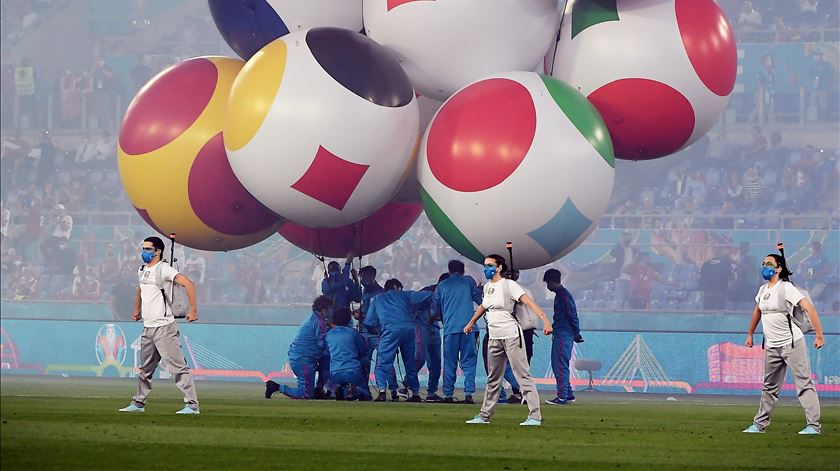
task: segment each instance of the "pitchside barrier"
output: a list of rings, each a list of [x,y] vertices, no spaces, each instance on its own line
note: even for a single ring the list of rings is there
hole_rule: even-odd
[[[600,391],[653,392],[677,394],[758,394],[763,376],[763,354],[762,349],[742,347],[749,314],[636,312],[581,313],[585,342],[574,346],[573,358],[601,361],[602,369],[593,372],[593,386]],[[108,320],[105,316],[100,320],[49,320],[49,311],[69,309],[67,303],[3,303],[1,368],[4,373],[44,375],[133,377],[139,361],[139,336],[143,325],[137,322]],[[198,379],[250,381],[254,383],[256,398],[262,395],[261,383],[269,379],[291,381],[293,376],[288,365],[287,350],[298,330],[297,321],[260,324],[206,323],[212,308],[202,310],[202,323],[180,323],[184,348],[189,363]],[[813,349],[813,335],[806,336],[815,383],[821,395],[840,396],[840,317],[826,314],[822,320],[827,332],[825,348]],[[531,370],[541,389],[552,390],[555,383],[550,364],[550,339],[538,334]],[[584,390],[589,382],[588,374],[575,368],[570,369],[574,388]],[[305,308],[284,312],[274,308],[275,320],[301,318],[308,313]],[[44,319],[20,318],[22,304],[29,310],[39,312]],[[98,304],[71,305],[72,310],[95,312]],[[485,382],[484,369],[478,368],[478,384]],[[783,394],[795,394],[792,384],[786,384]],[[421,384],[425,384],[428,371],[424,368],[420,373]],[[164,368],[156,373],[163,378],[170,377]],[[755,343],[761,345],[761,336],[757,333]]]

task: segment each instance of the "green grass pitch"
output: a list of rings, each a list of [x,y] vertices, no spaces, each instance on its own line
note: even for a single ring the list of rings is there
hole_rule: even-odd
[[[459,404],[359,403],[320,401],[264,400],[262,384],[198,382],[201,416],[178,416],[173,413],[183,405],[172,381],[157,381],[144,414],[121,414],[116,411],[130,402],[136,379],[74,379],[2,375],[0,404],[2,448],[0,466],[4,470],[27,469],[326,469],[464,470],[481,469],[713,469],[838,469],[840,461],[840,402],[823,398],[823,436],[802,437],[795,433],[804,426],[804,414],[795,399],[787,398],[777,407],[772,426],[761,436],[740,433],[750,423],[757,406],[758,393],[749,397],[675,396],[678,401],[667,401],[665,395],[618,394],[578,392],[578,403],[566,406],[543,406],[544,424],[539,428],[518,427],[527,414],[526,406],[500,405],[490,426],[463,424],[477,412],[479,407]]]

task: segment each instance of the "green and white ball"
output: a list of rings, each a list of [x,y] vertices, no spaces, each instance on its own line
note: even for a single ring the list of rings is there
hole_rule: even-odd
[[[606,126],[597,111],[577,90],[554,78],[531,72],[507,72],[493,75],[464,87],[447,100],[431,121],[421,142],[418,165],[418,177],[425,211],[439,234],[462,255],[480,264],[489,253],[506,254],[506,242],[513,242],[515,268],[525,269],[545,265],[571,252],[595,229],[610,200],[614,179],[614,151]]]

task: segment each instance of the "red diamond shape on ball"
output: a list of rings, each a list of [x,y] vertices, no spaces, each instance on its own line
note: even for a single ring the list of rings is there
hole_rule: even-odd
[[[390,11],[395,8],[401,5],[417,1],[436,1],[434,0],[387,0],[387,11]]]
[[[369,165],[360,164],[349,162],[337,156],[321,146],[320,146],[311,165],[300,179],[294,183],[291,187],[300,192],[334,208],[342,210],[367,170]]]

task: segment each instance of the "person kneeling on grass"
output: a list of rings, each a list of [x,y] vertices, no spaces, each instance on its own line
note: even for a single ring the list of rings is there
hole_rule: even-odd
[[[465,334],[471,333],[477,320],[486,313],[489,336],[488,355],[488,375],[484,399],[480,413],[465,423],[470,424],[489,424],[499,398],[501,384],[506,362],[509,362],[529,408],[528,418],[519,425],[526,426],[541,426],[540,400],[535,383],[531,375],[523,340],[522,330],[513,314],[515,302],[522,302],[543,321],[543,334],[548,335],[552,333],[553,329],[545,313],[525,292],[517,282],[502,278],[500,274],[507,269],[504,257],[492,253],[484,260],[484,275],[489,281],[484,285],[482,303],[463,330]]]
[[[332,315],[333,302],[328,296],[317,296],[312,305],[312,313],[302,324],[295,339],[290,346],[288,353],[290,367],[297,378],[298,384],[297,388],[292,388],[285,385],[280,385],[270,380],[266,382],[265,398],[269,399],[275,392],[279,392],[293,399],[313,399],[315,395],[315,375],[319,365],[319,360],[327,354],[325,338],[327,331],[327,323],[326,319]]]
[[[370,361],[368,357],[368,346],[362,335],[350,326],[351,314],[349,308],[340,308],[334,312],[332,321],[336,325],[326,333],[326,344],[329,351],[330,365],[330,380],[334,387],[334,393],[337,400],[346,399],[350,400],[357,399],[364,401],[372,401],[372,396],[367,383],[367,379],[363,373],[362,364]]]

